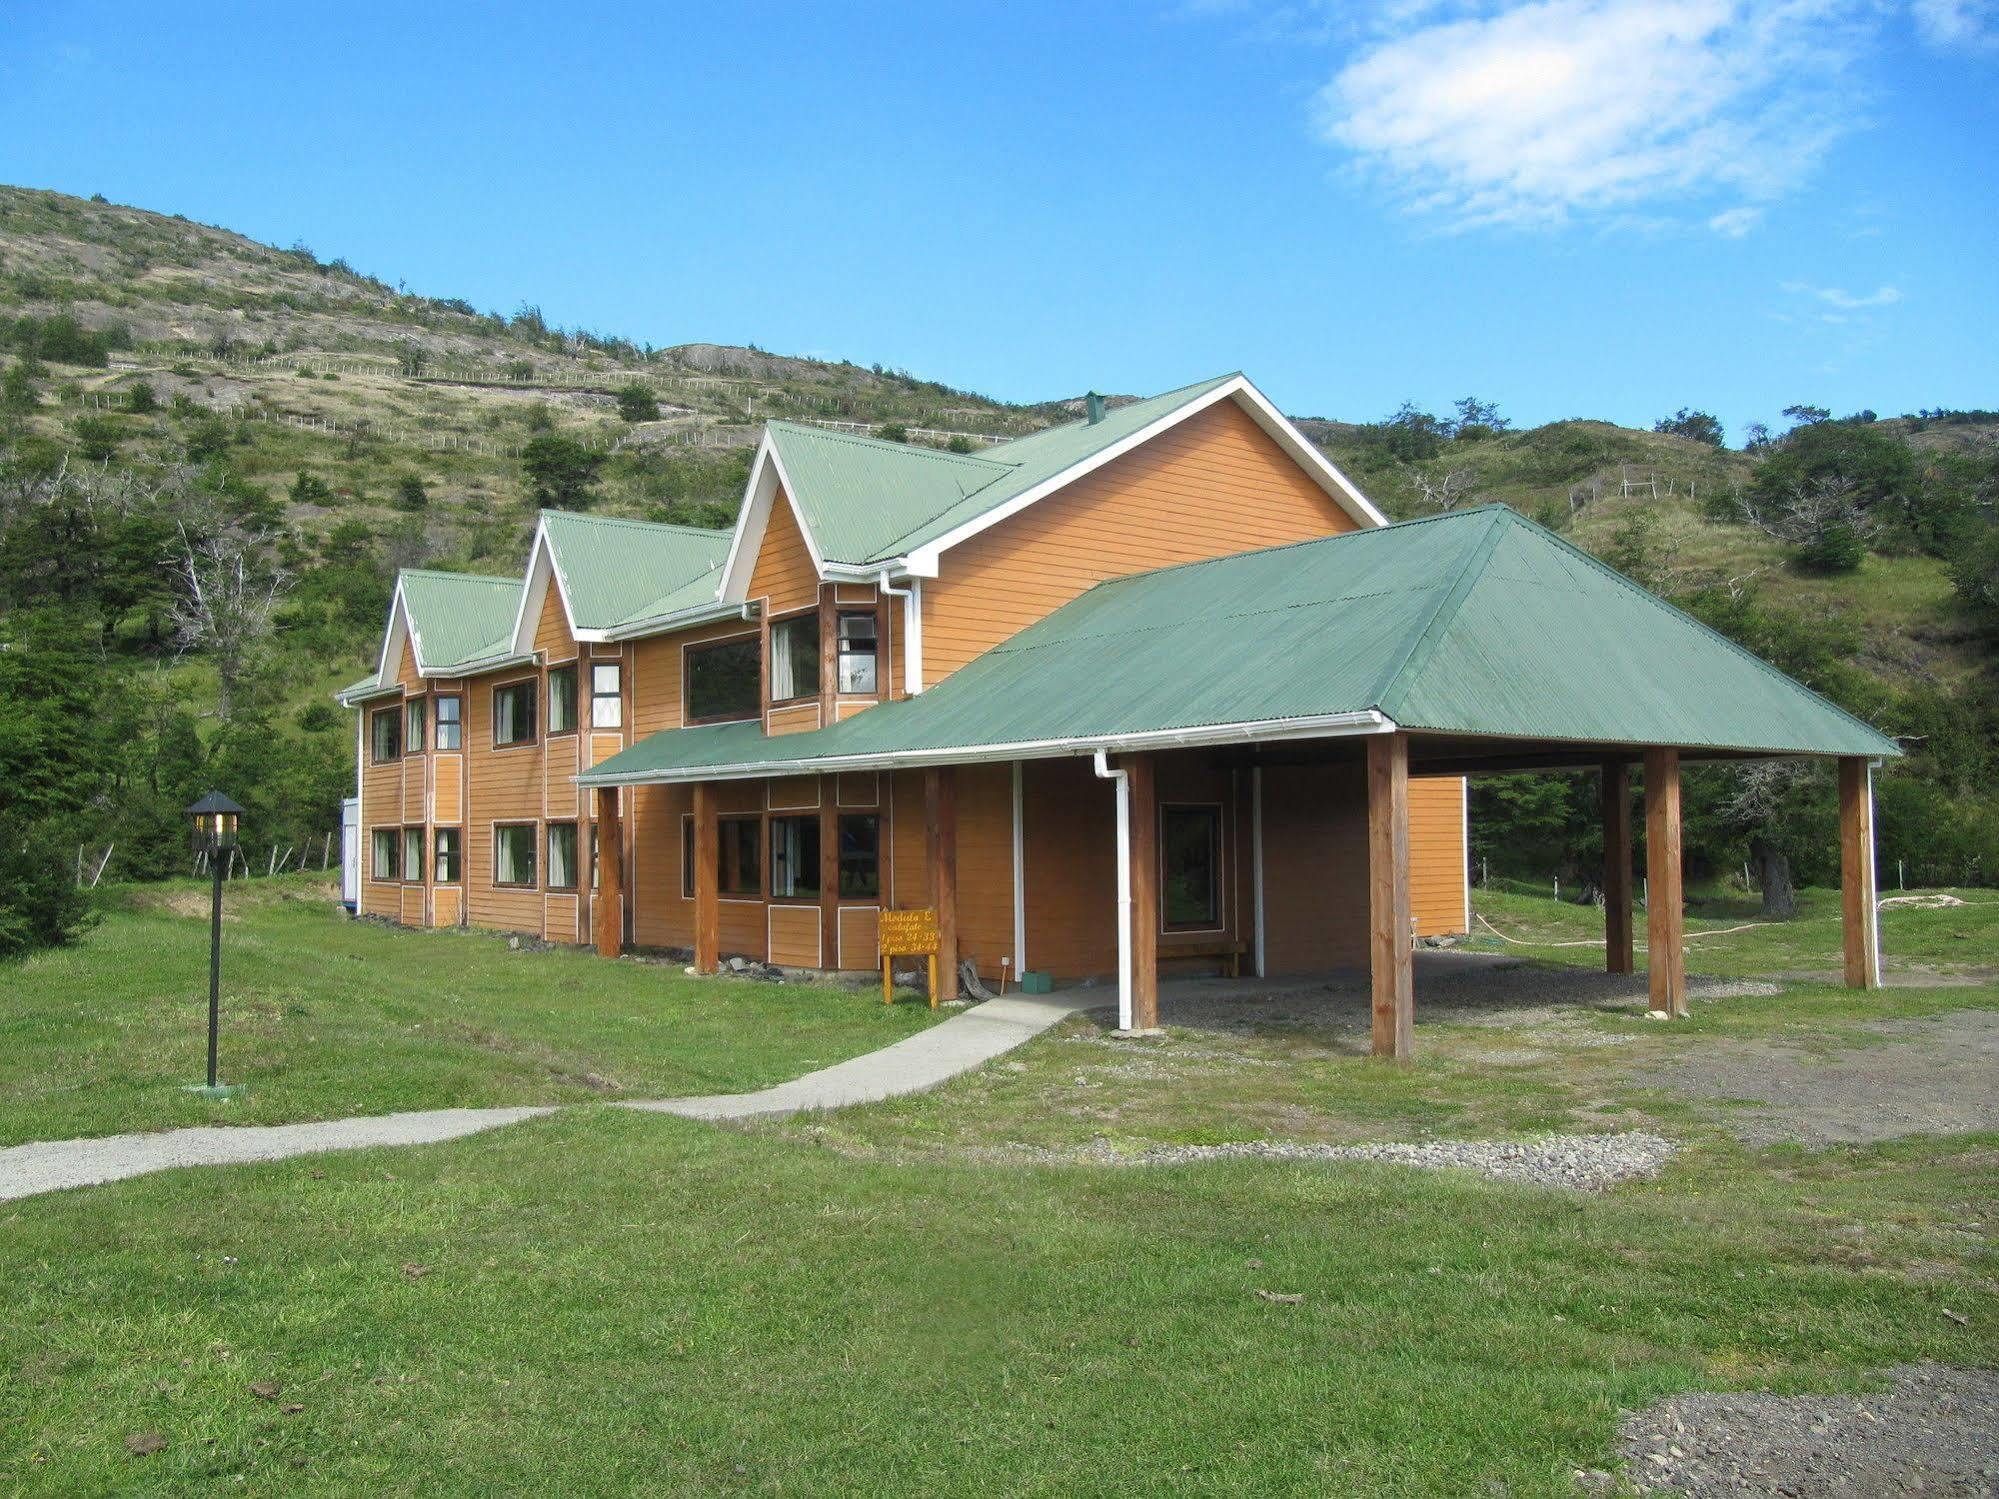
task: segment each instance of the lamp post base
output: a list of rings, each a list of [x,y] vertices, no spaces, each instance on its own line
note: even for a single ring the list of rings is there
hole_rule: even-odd
[[[212,1087],[204,1084],[192,1084],[183,1086],[183,1091],[187,1091],[210,1101],[225,1101],[242,1095],[246,1090],[244,1085],[235,1085],[219,1084]]]

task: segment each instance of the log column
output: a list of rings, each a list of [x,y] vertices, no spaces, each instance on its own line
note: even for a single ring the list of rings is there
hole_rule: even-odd
[[[959,998],[956,847],[957,841],[955,772],[952,767],[927,768],[924,781],[927,830],[927,858],[930,904],[937,913],[939,942],[938,961],[939,993],[933,997],[942,1002]]]
[[[1875,835],[1871,767],[1866,759],[1846,756],[1839,763],[1844,978],[1848,988],[1873,989],[1881,987]]]
[[[596,792],[596,878],[592,906],[595,947],[600,956],[617,957],[623,946],[623,906],[622,831],[618,788],[601,786]]]
[[[1627,761],[1606,759],[1601,768],[1602,829],[1604,848],[1602,881],[1606,935],[1606,971],[1617,975],[1635,972],[1633,931],[1632,862],[1629,772]]]
[[[719,837],[717,786],[711,782],[696,782],[692,789],[694,884],[694,967],[699,974],[713,974],[719,970]]]
[[[1644,780],[1647,844],[1648,979],[1651,1011],[1674,1019],[1689,1014],[1686,992],[1679,757],[1676,749],[1651,749],[1645,753]]]
[[[1129,853],[1130,858],[1132,998],[1131,1026],[1140,1032],[1159,1028],[1158,943],[1160,927],[1160,871],[1155,761],[1151,754],[1138,754],[1123,758],[1121,765],[1128,777]]]
[[[1367,772],[1369,931],[1373,1055],[1407,1061],[1413,1053],[1413,941],[1410,873],[1408,737],[1395,733],[1367,737]]]

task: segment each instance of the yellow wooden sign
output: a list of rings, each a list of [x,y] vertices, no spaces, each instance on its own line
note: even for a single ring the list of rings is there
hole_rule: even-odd
[[[899,956],[923,956],[928,958],[929,1002],[933,1009],[939,1005],[937,958],[940,948],[938,913],[933,909],[909,909],[905,910],[883,910],[879,915],[879,943],[882,965],[883,995],[885,1005],[893,1003],[892,959]]]

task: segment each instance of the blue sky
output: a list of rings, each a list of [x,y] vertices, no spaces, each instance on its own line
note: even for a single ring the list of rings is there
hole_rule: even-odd
[[[1735,433],[1800,401],[1840,410],[1998,405],[1999,5],[1992,0],[1377,0],[1371,4],[940,7],[404,5],[153,7],[45,2],[0,10],[0,180],[106,197],[312,248],[410,288],[652,342],[718,341],[892,365],[1008,399],[1160,389],[1240,366],[1292,413],[1362,419],[1477,392],[1523,423],[1582,415],[1643,424],[1684,404],[1715,411]]]

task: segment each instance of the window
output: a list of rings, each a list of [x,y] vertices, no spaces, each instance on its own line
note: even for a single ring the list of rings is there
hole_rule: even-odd
[[[424,831],[420,826],[403,829],[402,842],[402,877],[406,882],[422,883],[425,862],[424,853]]]
[[[878,693],[877,655],[878,651],[877,618],[872,611],[864,613],[841,613],[838,617],[838,691],[843,694],[874,695]]]
[[[399,839],[398,830],[391,828],[377,828],[372,831],[371,842],[372,847],[371,878],[376,881],[395,881],[399,879]]]
[[[550,669],[547,675],[547,727],[550,734],[569,732],[576,728],[577,682],[575,666],[570,665]]]
[[[751,636],[686,648],[685,720],[691,723],[756,717],[761,710],[759,673],[761,656],[758,638]]]
[[[815,899],[820,895],[820,844],[818,815],[771,817],[771,895],[775,898]]]
[[[459,750],[461,743],[461,699],[456,696],[443,696],[435,700],[435,730],[434,747],[438,750]]]
[[[815,612],[772,622],[770,700],[775,703],[813,697],[818,695],[820,658],[818,616]]]
[[[1217,808],[1166,806],[1162,812],[1162,875],[1164,917],[1167,928],[1210,928],[1220,926],[1220,814]]]
[[[425,748],[426,710],[426,698],[415,698],[406,703],[406,718],[405,749],[408,754],[421,754]]]
[[[372,759],[377,763],[392,761],[399,757],[402,714],[400,708],[388,708],[375,711],[371,717],[371,737]]]
[[[533,742],[536,737],[536,684],[531,680],[494,688],[493,740],[497,748]]]
[[[621,664],[617,662],[591,664],[591,723],[594,728],[622,728]]]
[[[718,817],[718,892],[724,896],[759,896],[762,891],[760,865],[761,819],[753,815]],[[690,816],[683,822],[683,896],[690,899],[694,897],[694,823]]]
[[[460,830],[456,828],[437,828],[435,834],[435,848],[433,866],[433,881],[442,884],[457,883],[460,879]]]
[[[600,846],[599,825],[593,821],[590,827],[590,837],[589,848],[591,868],[591,887],[593,891],[599,888],[599,875],[600,869],[599,852]]]
[[[532,887],[535,881],[536,828],[531,824],[498,825],[495,829],[495,884],[520,887]]]
[[[572,822],[547,824],[547,887],[552,890],[574,890],[577,885],[577,826]]]
[[[877,898],[880,892],[879,853],[879,815],[870,813],[842,815],[838,820],[839,895],[841,899]]]

